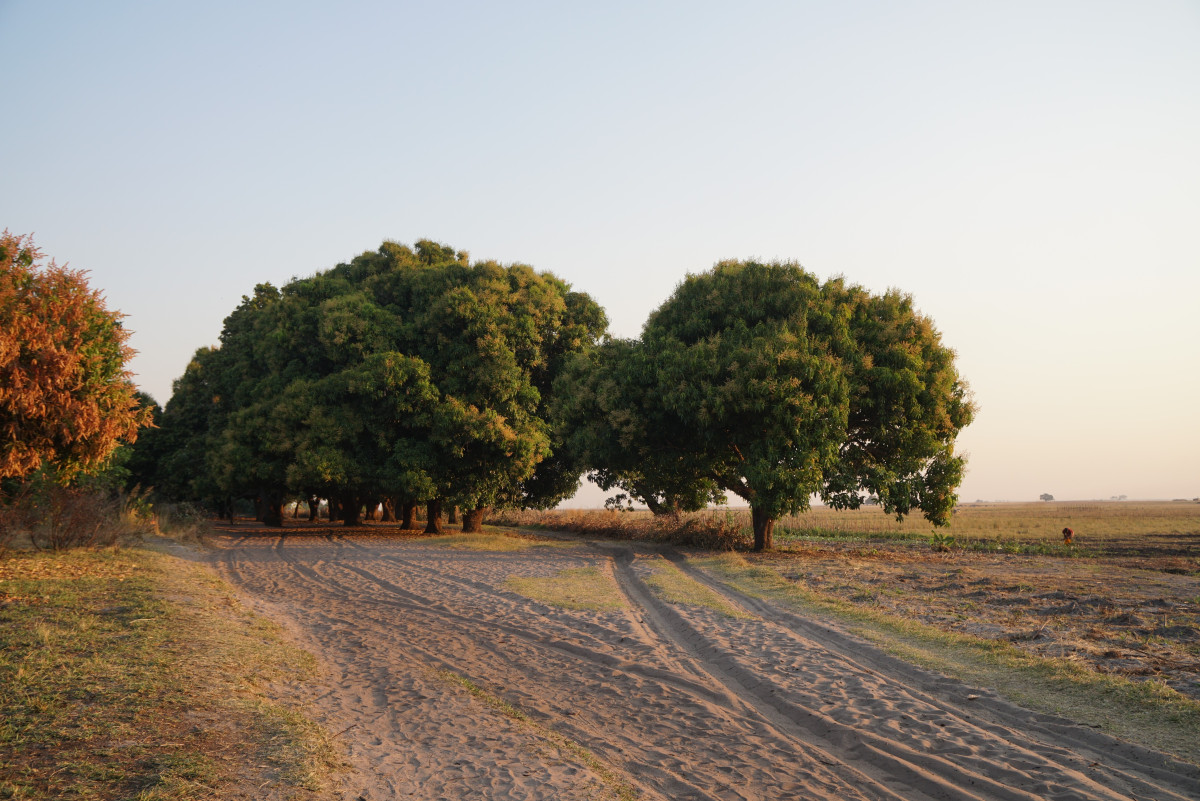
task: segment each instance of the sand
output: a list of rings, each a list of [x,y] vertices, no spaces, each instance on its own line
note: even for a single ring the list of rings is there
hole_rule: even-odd
[[[315,717],[345,745],[349,766],[331,797],[341,799],[587,799],[630,796],[652,799],[1200,799],[1200,769],[1087,728],[1015,707],[994,694],[909,665],[834,627],[731,591],[671,551],[633,544],[593,542],[506,552],[457,549],[418,538],[348,535],[334,529],[280,533],[246,526],[224,530],[214,540],[213,563],[253,607],[284,625],[325,664],[327,677],[312,705]],[[510,576],[554,576],[567,569],[593,567],[612,577],[625,604],[616,610],[572,610],[527,598],[505,585]],[[733,616],[702,606],[667,603],[645,581],[664,556],[723,596],[741,614]],[[523,722],[472,693],[448,675],[458,676],[527,717]]]

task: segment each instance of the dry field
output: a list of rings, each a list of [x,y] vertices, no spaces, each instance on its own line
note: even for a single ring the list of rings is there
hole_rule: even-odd
[[[1030,654],[1068,660],[1103,673],[1158,682],[1200,701],[1200,502],[1171,502],[1060,502],[1019,504],[985,503],[960,505],[950,526],[936,533],[954,538],[944,551],[934,549],[932,526],[917,516],[898,522],[875,507],[843,512],[821,508],[780,521],[776,530],[777,554],[748,558],[770,564],[802,591],[862,609],[882,611],[949,631],[1013,643]],[[648,513],[586,512],[526,513],[512,523],[587,530],[587,526],[623,526],[631,538],[651,522]],[[696,519],[749,530],[747,511],[698,513]],[[1062,528],[1074,529],[1073,546],[1062,544]]]
[[[949,532],[960,546],[935,552],[926,540],[891,539],[921,532],[914,520],[901,526],[877,512],[836,513],[825,510],[797,519],[795,533],[785,537],[783,552],[792,555],[785,576],[817,592],[910,617],[946,629],[992,639],[1008,639],[1033,654],[1071,660],[1101,672],[1161,682],[1200,701],[1200,503],[1083,503],[965,505],[959,510]],[[1063,547],[1060,532],[1064,525],[1074,530],[1074,547]],[[819,536],[823,531],[865,536]]]
[[[1047,538],[980,535],[978,541],[1007,539],[1010,553],[958,547],[934,552],[925,533],[840,531],[792,520],[779,553],[714,555],[653,543],[532,534],[422,537],[375,524],[357,532],[321,526],[269,531],[249,524],[219,530],[212,540],[212,563],[254,609],[280,623],[322,663],[327,679],[311,713],[344,745],[351,769],[338,780],[337,798],[559,798],[736,799],[797,798],[894,799],[1195,798],[1200,784],[1200,706],[1193,700],[1197,587],[1195,514],[1168,531],[1107,532],[1100,548],[1077,511],[1070,523],[1082,537],[1072,556],[1038,551]],[[1049,518],[1039,524],[1048,531],[1065,525]]]

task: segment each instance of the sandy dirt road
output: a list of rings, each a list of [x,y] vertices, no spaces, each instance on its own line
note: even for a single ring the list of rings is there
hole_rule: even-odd
[[[1019,709],[988,693],[907,665],[834,628],[730,591],[671,552],[622,543],[593,543],[502,552],[452,549],[415,538],[272,535],[260,529],[231,530],[215,538],[214,564],[256,608],[289,627],[328,667],[329,682],[316,702],[317,718],[347,744],[352,767],[335,794],[342,799],[586,799],[635,795],[645,799],[1055,799],[1200,799],[1200,769],[1069,723]],[[509,576],[539,577],[591,566],[614,578],[625,607],[609,611],[572,611],[534,601],[506,587]],[[645,583],[651,564],[666,557],[748,613],[734,618],[703,607],[665,603]],[[469,692],[449,672],[524,712],[530,722],[516,721]]]

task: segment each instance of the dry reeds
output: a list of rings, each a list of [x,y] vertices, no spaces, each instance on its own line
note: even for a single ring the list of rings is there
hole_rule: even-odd
[[[735,550],[749,547],[750,541],[746,530],[736,512],[710,511],[677,516],[654,516],[648,512],[603,510],[572,510],[526,511],[503,510],[490,514],[488,523],[523,528],[539,528],[616,539],[659,542],[698,547],[713,550]]]

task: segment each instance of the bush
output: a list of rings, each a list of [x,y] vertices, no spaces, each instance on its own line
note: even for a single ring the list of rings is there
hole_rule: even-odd
[[[123,531],[120,504],[114,499],[95,492],[49,484],[36,493],[34,507],[28,514],[27,524],[33,547],[42,550],[63,550],[76,547],[88,547],[114,545]]]
[[[185,503],[159,504],[154,513],[154,517],[160,534],[182,541],[196,541],[208,531],[208,514],[205,509],[196,504],[184,502]]]
[[[0,555],[13,546],[21,535],[27,537],[24,547],[57,551],[79,547],[102,547],[115,545],[123,538],[136,537],[154,529],[155,524],[151,508],[144,494],[125,495],[99,491],[83,487],[69,487],[40,479],[9,486],[9,491],[0,498]]]

